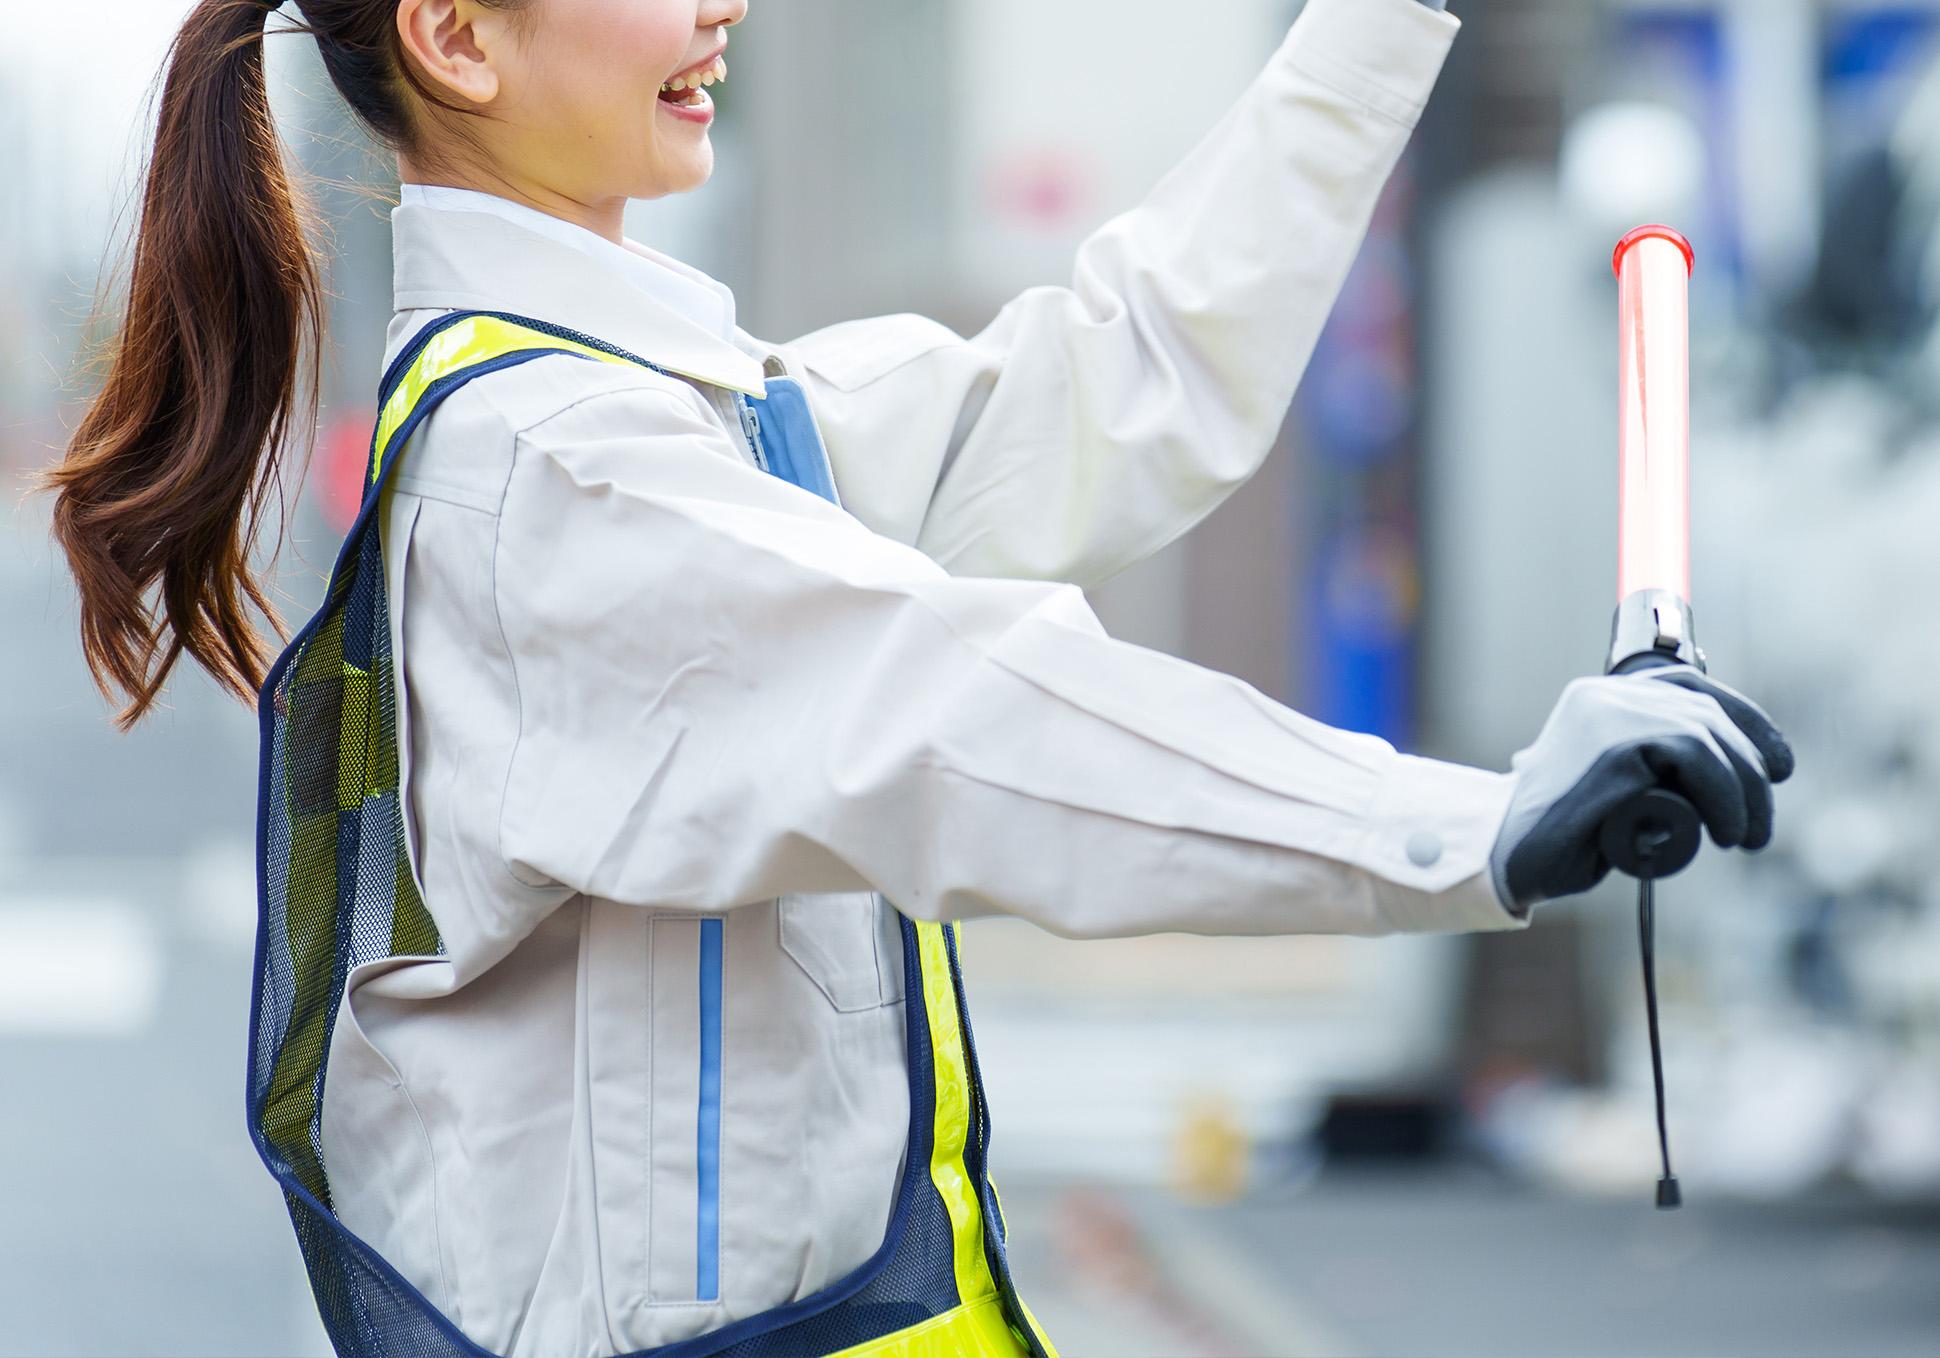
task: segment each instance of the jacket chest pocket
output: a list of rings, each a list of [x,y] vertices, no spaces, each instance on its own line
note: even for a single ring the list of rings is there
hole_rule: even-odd
[[[839,1012],[855,1012],[897,1002],[903,995],[902,944],[894,912],[876,892],[789,893],[778,898],[779,945]]]

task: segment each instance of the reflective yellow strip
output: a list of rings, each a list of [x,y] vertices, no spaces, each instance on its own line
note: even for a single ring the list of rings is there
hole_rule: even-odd
[[[970,1123],[970,1086],[948,954],[942,924],[916,920],[920,964],[933,1058],[935,1097],[930,1175],[951,1219],[955,1275],[960,1302],[966,1304],[997,1295],[997,1289],[984,1253],[980,1204],[964,1159]]]
[[[371,460],[373,485],[391,451],[390,440],[407,420],[428,387],[444,375],[518,351],[537,347],[568,351],[613,364],[627,364],[632,361],[567,339],[492,317],[473,316],[447,327],[428,342],[401,379],[380,414],[374,443],[379,455]]]
[[[1027,1358],[1028,1350],[1019,1344],[1006,1321],[1000,1299],[989,1297],[957,1308],[902,1331],[840,1351],[827,1358]]]

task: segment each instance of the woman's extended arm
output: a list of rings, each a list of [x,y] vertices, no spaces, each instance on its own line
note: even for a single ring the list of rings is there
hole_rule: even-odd
[[[520,725],[499,819],[506,866],[528,884],[637,903],[717,910],[793,891],[879,889],[908,914],[931,918],[1013,913],[1062,934],[1378,932],[1517,928],[1491,887],[1486,859],[1510,796],[1509,776],[1400,754],[1383,741],[1315,723],[1231,677],[1108,637],[1072,584],[957,577],[824,500],[749,465],[699,401],[640,386],[593,395],[520,434],[497,531],[494,592],[517,681]]]
[[[1095,584],[1163,547],[1198,522],[1257,470],[1270,451],[1310,354],[1361,243],[1375,203],[1426,101],[1459,23],[1415,0],[1310,0],[1277,52],[1216,127],[1137,207],[1110,220],[1079,247],[1072,286],[1035,286],[1014,299],[969,341],[928,318],[905,313],[845,322],[775,347],[804,378],[848,507],[875,530],[918,547],[953,573]]]

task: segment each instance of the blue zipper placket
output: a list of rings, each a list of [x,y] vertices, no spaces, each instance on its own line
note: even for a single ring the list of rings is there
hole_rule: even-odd
[[[699,1070],[696,1133],[696,1300],[720,1301],[720,1205],[721,1077],[723,1029],[724,928],[720,918],[700,921],[698,972],[699,1023]],[[735,392],[734,397],[743,432],[757,466],[764,471],[771,470],[761,441],[759,417],[743,393]]]
[[[697,1209],[696,1298],[700,1301],[720,1301],[720,1149],[723,941],[723,920],[706,918],[700,922],[699,953],[699,1000],[700,1020],[696,1158]]]

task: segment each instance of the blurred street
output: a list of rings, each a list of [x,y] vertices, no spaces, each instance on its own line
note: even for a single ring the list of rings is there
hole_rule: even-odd
[[[1175,1355],[1182,1358],[1628,1358],[1644,1353],[1665,1358],[1926,1358],[1940,1317],[1940,1212],[1829,1196],[1760,1207],[1703,1201],[1703,1185],[1686,1183],[1689,1205],[1678,1214],[1658,1214],[1646,1200],[1564,1200],[1519,1189],[1486,1172],[1452,1165],[1333,1173],[1303,1191],[1221,1209],[1188,1208],[1155,1195],[1021,1194],[1014,1216],[1025,1277],[1044,1294],[1033,1305],[1067,1355]]]
[[[1822,1194],[1766,1206],[1716,1200],[1692,1180],[1683,1212],[1659,1215],[1642,1197],[1574,1199],[1528,1190],[1464,1162],[1333,1169],[1313,1181],[1267,1186],[1236,1206],[1186,1206],[1162,1191],[1004,1178],[1001,1142],[995,1149],[1016,1266],[1034,1309],[1068,1358],[1627,1358],[1929,1358],[1940,1311],[1940,1209]],[[151,1032],[136,1041],[88,1041],[89,1086],[0,1125],[0,1155],[9,1165],[8,1231],[0,1234],[0,1354],[7,1358],[80,1358],[135,1353],[173,1358],[324,1358],[328,1353],[278,1198],[242,1135],[239,1026],[248,975],[237,954],[177,946]],[[0,1041],[0,1070],[10,1088],[49,1088],[75,1046]]]

